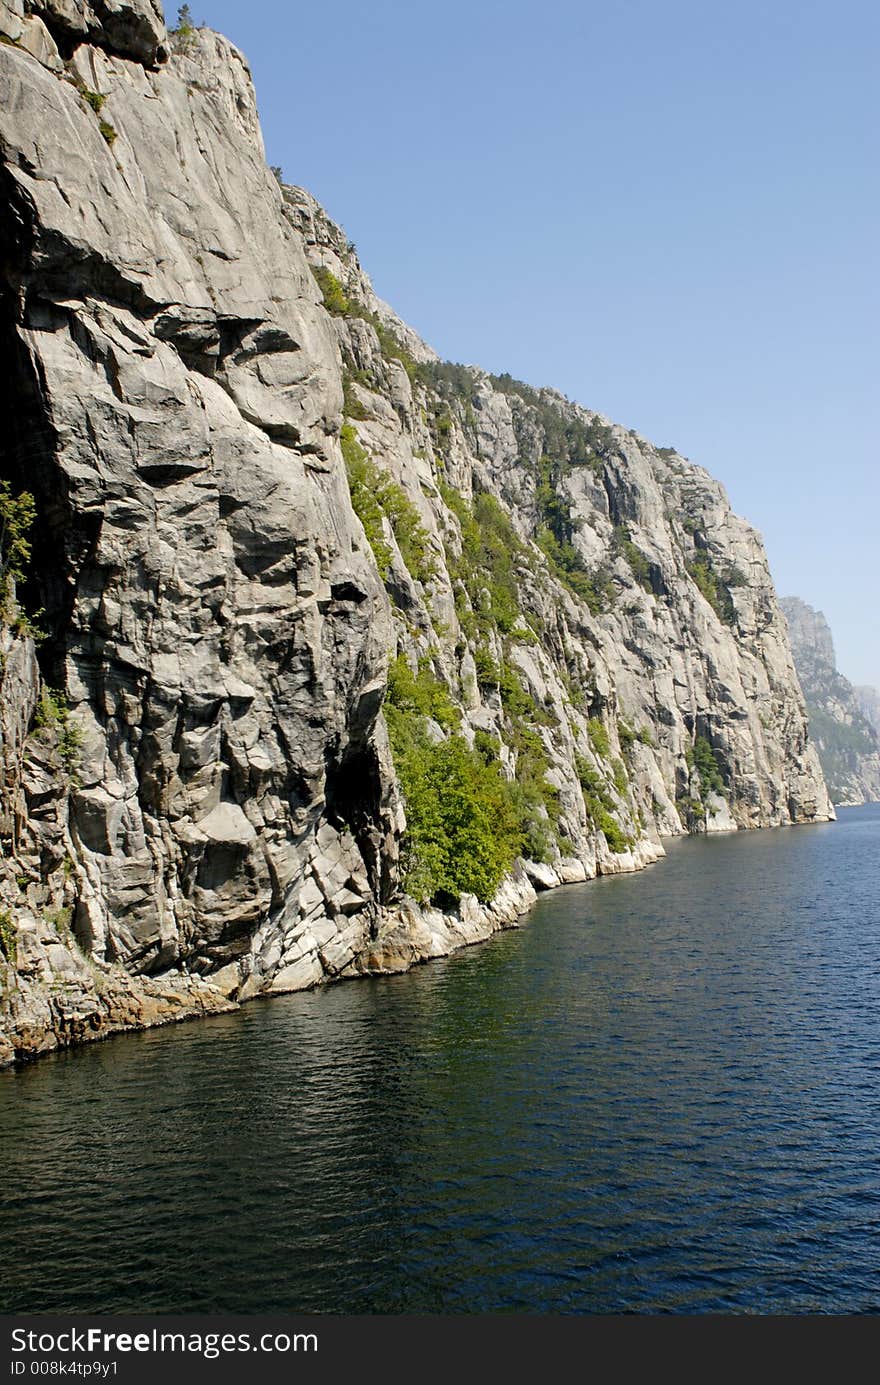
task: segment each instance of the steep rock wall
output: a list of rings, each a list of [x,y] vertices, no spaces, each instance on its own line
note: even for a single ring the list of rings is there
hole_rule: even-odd
[[[438,571],[427,583],[414,580],[387,524],[385,537],[394,551],[388,580],[398,641],[414,665],[426,656],[457,698],[472,729],[490,728],[505,740],[505,719],[491,686],[472,674],[475,653],[485,644],[497,664],[512,660],[535,706],[552,705],[554,725],[541,728],[557,774],[572,789],[567,831],[582,861],[600,853],[571,780],[577,751],[606,779],[610,759],[629,758],[628,787],[619,806],[634,837],[640,836],[632,813],[639,812],[647,841],[675,832],[763,826],[827,816],[827,796],[805,725],[803,701],[760,535],[731,512],[724,488],[700,468],[548,390],[536,390],[473,368],[443,366],[377,299],[345,236],[302,189],[285,188],[286,209],[320,278],[329,271],[349,300],[349,311],[335,311],[351,425],[368,456],[406,491],[430,537]],[[462,527],[457,505],[477,495],[496,499],[522,544],[517,593],[522,639],[489,617],[471,634],[465,618],[474,609],[455,574]],[[569,510],[572,550],[602,601],[580,600],[548,544],[536,545],[546,527],[548,450],[560,456],[551,507]],[[725,785],[724,795],[703,794],[689,754],[697,736],[713,747]],[[611,756],[597,754],[589,732],[598,717],[608,734]],[[395,334],[401,351],[383,341],[382,327]],[[643,731],[634,744],[625,729]]]
[[[880,690],[870,685],[861,685],[854,688],[855,695],[860,712],[865,718],[880,737]]]
[[[837,669],[832,633],[825,616],[797,597],[782,598],[781,605],[787,620],[797,672],[805,695],[812,739],[815,743],[833,802],[842,805],[880,800],[880,737],[866,710],[862,705],[859,693]]]
[[[149,1019],[150,975],[186,994],[193,1012],[362,971],[398,969],[509,924],[542,886],[649,864],[665,834],[814,820],[830,814],[762,545],[705,472],[555,395],[445,366],[374,294],[348,241],[305,192],[280,186],[266,167],[248,65],[232,44],[207,30],[168,36],[153,0],[98,2],[0,3],[0,177],[2,181],[1,385],[9,429],[0,444],[0,475],[37,498],[33,562],[20,598],[47,632],[37,656],[26,632],[7,631],[7,740],[2,881],[8,933],[31,929],[24,972],[9,941],[2,1002],[9,1051],[19,1054]],[[541,791],[530,808],[530,855],[484,903],[466,894],[446,913],[407,901],[398,858],[405,820],[382,711],[390,660],[400,658],[444,689],[458,735],[492,750],[512,782],[528,762]],[[406,496],[430,562],[415,563],[390,515],[382,515],[382,562],[349,500],[351,456],[362,456]],[[511,562],[498,615],[498,576],[467,548],[474,522],[507,537]],[[106,1006],[95,998],[117,985],[137,1002]],[[562,549],[547,538],[549,513],[564,531]],[[67,995],[80,1028],[58,1022]],[[430,736],[450,731],[428,716]]]

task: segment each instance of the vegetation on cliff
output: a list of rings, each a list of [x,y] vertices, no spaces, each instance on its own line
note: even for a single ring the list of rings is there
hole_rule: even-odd
[[[27,565],[31,555],[30,533],[36,513],[34,496],[26,490],[14,496],[8,479],[0,482],[0,621],[7,623],[14,617],[14,594],[16,584],[24,580]]]

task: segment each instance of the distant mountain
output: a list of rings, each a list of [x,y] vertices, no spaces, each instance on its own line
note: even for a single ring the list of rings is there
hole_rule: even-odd
[[[864,685],[866,686],[856,686],[854,690],[859,707],[863,715],[871,724],[880,737],[880,691],[876,687]]]
[[[880,800],[880,693],[874,688],[855,689],[838,671],[831,630],[824,616],[797,597],[781,598],[781,605],[788,622],[793,656],[808,708],[811,735],[816,744],[832,800],[837,805]]]

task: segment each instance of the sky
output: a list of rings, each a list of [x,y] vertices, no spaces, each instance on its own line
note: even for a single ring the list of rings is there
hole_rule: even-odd
[[[725,484],[733,504],[764,535],[777,588],[822,610],[831,624],[841,669],[853,682],[880,685],[878,301],[880,77],[880,9],[873,0],[739,0],[736,5],[693,0],[524,0],[359,1],[312,7],[280,0],[194,0],[194,18],[230,36],[252,66],[269,163],[281,165],[285,180],[309,188],[354,242],[376,289],[444,357],[550,386],[700,463]]]

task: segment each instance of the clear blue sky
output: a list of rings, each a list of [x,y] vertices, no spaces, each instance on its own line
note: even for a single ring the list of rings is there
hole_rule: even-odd
[[[724,5],[701,0],[451,1],[430,5],[396,0],[339,0],[325,7],[272,0],[194,0],[194,16],[232,37],[252,62],[269,161],[315,194],[352,237],[378,291],[444,356],[549,385],[701,463],[726,484],[735,507],[764,533],[779,593],[798,595],[827,613],[842,671],[854,681],[880,684],[878,513],[878,134],[880,130],[880,11],[874,0],[746,0]]]

